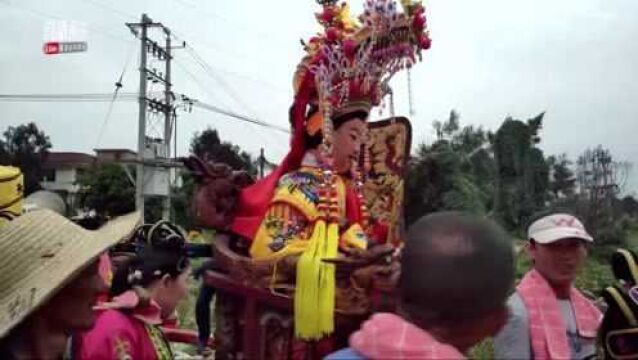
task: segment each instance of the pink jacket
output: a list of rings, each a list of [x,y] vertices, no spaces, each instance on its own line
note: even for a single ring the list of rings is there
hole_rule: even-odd
[[[93,329],[79,337],[76,355],[78,359],[105,360],[138,359],[159,360],[172,358],[171,351],[158,326],[161,322],[159,306],[153,302],[143,307],[138,306],[139,301],[134,292],[130,291],[115,299],[113,303],[103,304]]]

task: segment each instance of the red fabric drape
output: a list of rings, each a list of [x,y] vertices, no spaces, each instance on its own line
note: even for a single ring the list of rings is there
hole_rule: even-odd
[[[283,175],[299,168],[306,150],[304,138],[306,109],[314,93],[314,77],[308,71],[295,98],[293,108],[294,130],[291,139],[290,151],[281,163],[271,174],[252,185],[242,190],[239,195],[237,212],[231,228],[233,232],[247,239],[252,241],[267,210],[279,180]]]

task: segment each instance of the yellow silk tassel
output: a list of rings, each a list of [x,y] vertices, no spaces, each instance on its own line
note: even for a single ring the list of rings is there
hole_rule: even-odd
[[[319,318],[320,330],[322,334],[327,335],[331,334],[334,330],[335,288],[335,265],[321,261],[320,278],[319,303]],[[332,259],[336,258],[338,253],[339,227],[336,222],[331,222],[328,226],[323,254],[321,254],[321,259]]]
[[[326,225],[325,220],[319,219],[315,224],[308,248],[304,251],[297,263],[297,274],[294,301],[294,314],[295,336],[299,338],[309,340],[321,338],[321,332],[319,324],[319,313],[317,310],[319,297],[320,283],[320,274],[321,258],[317,255],[324,246],[326,234]]]

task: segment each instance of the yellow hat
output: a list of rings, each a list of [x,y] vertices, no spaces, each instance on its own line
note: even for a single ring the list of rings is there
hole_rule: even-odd
[[[8,166],[0,166],[0,227],[7,219],[11,219],[22,214],[23,186],[23,176],[19,168]]]

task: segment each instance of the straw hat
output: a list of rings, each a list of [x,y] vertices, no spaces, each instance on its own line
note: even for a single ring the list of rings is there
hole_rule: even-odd
[[[106,224],[97,231],[86,230],[50,210],[42,209],[21,216],[0,228],[0,338],[4,337],[13,328],[52,297],[56,292],[67,284],[101,253],[130,234],[134,229],[139,219],[139,212],[120,217]]]

